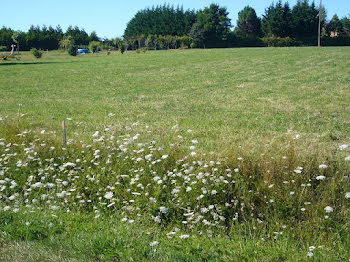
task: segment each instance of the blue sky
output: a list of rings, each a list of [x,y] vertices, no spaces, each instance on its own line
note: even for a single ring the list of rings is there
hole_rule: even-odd
[[[57,1],[27,0],[2,0],[1,7],[0,26],[6,26],[18,30],[27,31],[31,24],[38,25],[60,25],[64,30],[70,25],[77,25],[83,28],[89,33],[95,30],[100,37],[109,37],[122,36],[127,23],[139,9],[159,4],[168,3],[175,6],[181,5],[186,9],[200,9],[214,2],[224,6],[228,8],[233,25],[235,25],[237,18],[237,14],[244,6],[249,5],[255,8],[260,17],[263,13],[265,8],[274,1],[270,0],[201,0],[170,0],[166,1],[154,0],[106,0],[102,1],[94,0],[61,0]],[[328,18],[331,18],[335,12],[341,17],[350,15],[350,0],[322,0],[327,10]],[[294,5],[297,0],[289,0],[290,5]],[[316,0],[317,6],[320,0]]]

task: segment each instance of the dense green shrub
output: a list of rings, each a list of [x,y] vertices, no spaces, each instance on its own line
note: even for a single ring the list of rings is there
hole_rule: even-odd
[[[100,43],[102,42],[96,41],[91,41],[89,44],[89,48],[87,49],[89,49],[91,53],[99,53],[97,52],[101,51],[102,44]]]
[[[157,46],[157,42],[159,43],[159,41],[157,41],[156,37],[157,36],[152,35],[149,35],[146,40],[145,44],[148,49],[156,49]]]
[[[126,45],[123,41],[121,44],[120,42],[119,50],[121,54],[125,54],[124,53],[126,50]]]
[[[179,47],[182,48],[188,48],[190,47],[193,40],[188,36],[184,35],[185,36],[178,37],[178,40],[179,44],[178,49]]]
[[[33,48],[30,50],[33,56],[38,59],[42,57],[43,52],[39,50],[35,49],[37,48]]]
[[[186,36],[177,36],[165,35],[167,36],[159,35],[148,35],[147,37],[141,36],[136,38],[128,39],[126,40],[130,49],[138,49],[146,47],[147,49],[151,50],[155,49],[157,50],[172,49],[176,49],[180,48],[184,49],[186,48],[190,48],[193,41],[194,40],[190,37],[185,35]]]
[[[77,54],[77,46],[73,44],[72,45],[68,47],[67,51],[69,55],[74,56],[78,55]]]
[[[8,50],[7,46],[0,46],[0,52],[7,51]]]
[[[350,46],[350,39],[349,35],[348,37],[343,36],[345,37],[339,36],[341,37],[336,37],[332,38],[330,37],[325,37],[321,39],[321,44],[324,46]]]
[[[262,38],[262,42],[265,43],[266,46],[271,47],[285,47],[296,46],[300,45],[298,42],[293,39],[289,37],[280,37],[273,36],[269,37],[266,37]]]
[[[264,47],[267,45],[259,38],[254,38],[244,37],[246,38],[238,37],[231,37],[232,39],[227,43],[228,47]]]
[[[147,52],[147,48],[140,48],[136,50],[136,53],[140,54],[141,53],[146,53]]]

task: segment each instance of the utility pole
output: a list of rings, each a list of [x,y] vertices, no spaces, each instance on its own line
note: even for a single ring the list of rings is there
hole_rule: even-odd
[[[322,0],[320,0],[319,13],[319,19],[318,34],[318,47],[321,47],[321,14],[322,4]]]

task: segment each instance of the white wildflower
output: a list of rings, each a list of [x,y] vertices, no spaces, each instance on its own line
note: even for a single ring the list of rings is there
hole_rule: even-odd
[[[57,209],[58,211],[59,207],[54,205],[54,206],[49,207],[51,208],[51,209],[56,211]]]
[[[322,181],[326,179],[326,177],[321,175],[319,176],[318,177],[317,175],[316,180]]]
[[[157,202],[156,201],[156,199],[152,197],[150,197],[149,200],[153,203]]]
[[[182,236],[181,234],[180,239],[185,239],[189,238],[189,235],[185,234],[183,235]]]
[[[346,200],[347,199],[350,199],[350,192],[347,192],[345,195]]]
[[[344,145],[339,146],[339,149],[342,151],[347,149],[350,148],[350,145],[346,144],[342,144]]]
[[[309,252],[310,250],[311,252],[315,250],[317,248],[314,246],[310,246],[309,248]]]
[[[161,208],[160,206],[160,212],[164,213],[165,215],[168,211],[168,208],[162,206]]]
[[[330,213],[334,211],[335,210],[331,207],[329,206],[328,206],[323,209],[327,212],[325,213]]]
[[[113,192],[107,192],[104,196],[105,198],[109,200],[112,199],[113,195]]]
[[[152,154],[149,154],[145,156],[145,159],[150,161],[152,158]]]
[[[157,246],[159,243],[158,241],[154,241],[150,243],[150,246],[153,247]]]
[[[325,164],[321,164],[320,166],[319,164],[319,169],[325,169],[329,167]]]
[[[40,182],[38,182],[30,186],[33,188],[39,188],[43,186],[44,185]]]
[[[301,174],[302,173],[302,169],[300,169],[298,168],[293,171],[297,174]]]
[[[11,199],[11,201],[15,199],[17,195],[18,194],[13,194],[15,195],[11,195],[9,198],[10,201]]]

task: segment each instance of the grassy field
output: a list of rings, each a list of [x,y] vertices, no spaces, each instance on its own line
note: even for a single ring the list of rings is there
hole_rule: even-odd
[[[58,51],[46,53],[42,59],[36,60],[28,53],[21,53],[21,61],[0,61],[0,261],[350,261],[350,83],[350,47],[331,48],[271,48],[153,51],[138,54],[134,52],[91,55],[72,57]],[[65,118],[68,126],[68,145],[62,146],[61,122]]]
[[[87,136],[101,125],[108,123],[122,123],[138,121],[149,124],[156,134],[164,135],[171,126],[177,124],[184,129],[190,128],[197,133],[202,148],[219,152],[236,148],[238,144],[249,148],[259,147],[262,141],[269,143],[278,140],[278,149],[289,133],[302,135],[304,148],[317,147],[328,148],[334,144],[348,141],[350,132],[350,94],[349,90],[350,76],[350,48],[346,47],[333,48],[286,48],[161,51],[138,54],[128,51],[124,56],[118,53],[83,56],[73,58],[58,52],[51,52],[39,60],[35,60],[28,54],[22,54],[22,62],[0,63],[0,116],[8,115],[13,118],[18,111],[18,104],[22,104],[22,112],[30,123],[38,127],[59,130],[61,119],[72,118],[69,128],[71,134],[77,131]],[[84,122],[84,127],[79,128],[76,122]],[[115,117],[108,117],[108,113],[114,113]]]

